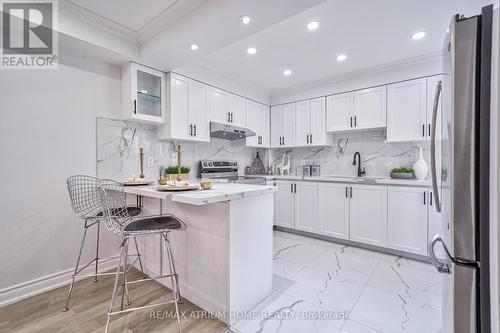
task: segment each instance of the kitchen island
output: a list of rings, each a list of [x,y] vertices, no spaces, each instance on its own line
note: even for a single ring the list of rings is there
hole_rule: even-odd
[[[274,201],[275,187],[269,186],[216,183],[212,189],[207,191],[169,192],[156,191],[155,186],[124,187],[129,203],[137,201],[143,205],[143,214],[174,214],[186,223],[187,228],[184,232],[171,232],[171,243],[182,296],[231,326],[239,317],[242,311],[248,311],[272,292],[272,252]],[[159,236],[155,240],[150,236],[138,240],[146,274],[151,276],[165,274],[168,269],[168,264],[163,253],[163,245]],[[158,281],[170,288],[170,278]]]

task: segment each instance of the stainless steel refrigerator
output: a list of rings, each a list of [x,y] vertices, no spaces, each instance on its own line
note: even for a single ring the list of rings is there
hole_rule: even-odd
[[[445,42],[445,54],[443,80],[437,87],[435,92],[431,139],[431,169],[435,208],[442,216],[441,232],[433,238],[429,245],[429,252],[434,264],[442,274],[443,288],[442,298],[443,332],[463,333],[490,332],[489,261],[489,169],[491,53],[492,6],[483,7],[480,15],[467,18],[457,15],[452,18]],[[436,255],[439,251],[443,255]]]

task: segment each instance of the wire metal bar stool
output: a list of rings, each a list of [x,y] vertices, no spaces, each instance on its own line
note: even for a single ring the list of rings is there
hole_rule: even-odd
[[[107,320],[105,332],[109,331],[111,316],[128,312],[171,304],[175,304],[176,318],[179,333],[182,331],[179,313],[179,305],[181,298],[178,281],[178,275],[175,268],[169,237],[170,231],[184,231],[186,227],[185,223],[175,216],[171,214],[145,216],[138,218],[130,216],[126,208],[126,198],[123,185],[117,182],[110,180],[101,180],[100,192],[102,208],[105,217],[104,221],[106,228],[122,239],[121,240],[119,261],[117,267],[110,305],[107,314]],[[129,238],[139,236],[158,235],[162,236],[165,246],[164,246],[168,260],[169,274],[132,281],[127,281],[126,272],[131,268],[127,268],[128,262],[128,246]],[[171,279],[172,293],[172,299],[163,302],[125,309],[123,307],[125,294],[128,302],[128,297],[127,286],[131,284],[159,279],[168,277]],[[113,308],[121,289],[121,303],[120,310],[113,311]]]
[[[71,201],[72,209],[84,222],[84,231],[76,263],[68,293],[67,300],[63,312],[68,311],[70,300],[76,279],[93,277],[96,283],[99,276],[113,275],[115,273],[98,273],[98,266],[100,261],[119,258],[118,256],[108,257],[99,257],[100,230],[100,224],[104,217],[101,205],[99,191],[100,180],[98,178],[84,175],[77,175],[67,178],[67,187]],[[80,267],[80,261],[86,238],[88,229],[95,225],[97,229],[97,236],[95,256],[90,262]],[[127,207],[128,214],[132,216],[140,215],[142,211],[140,207]],[[144,277],[143,268],[138,246],[136,239],[134,238],[136,253],[136,261],[138,261]],[[81,274],[83,270],[93,264],[95,265],[93,274]]]

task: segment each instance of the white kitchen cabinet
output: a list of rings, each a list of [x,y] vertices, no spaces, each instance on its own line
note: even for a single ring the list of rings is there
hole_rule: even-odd
[[[257,147],[270,148],[270,110],[268,106],[250,100],[246,100],[246,125],[248,128],[256,133],[256,135],[246,139],[246,145],[252,147]]]
[[[126,120],[130,120],[147,123],[160,124],[165,122],[167,110],[167,82],[165,73],[134,63],[130,63],[122,68],[121,78],[122,90],[122,118]]]
[[[209,112],[208,119],[213,122],[229,124],[240,127],[245,127],[246,123],[246,102],[245,98],[236,95],[217,88],[211,87],[209,90]]]
[[[276,194],[277,197],[275,211],[276,209],[276,216],[275,225],[290,228],[294,228],[295,222],[295,209],[294,182],[290,181],[276,181],[276,185],[278,190]]]
[[[350,219],[349,214],[349,184],[327,183],[318,183],[318,233],[324,235],[344,239],[349,239],[349,223]]]
[[[331,136],[326,134],[325,119],[326,105],[325,98],[319,98],[297,102],[295,111],[296,115],[296,127],[295,146],[309,146],[314,145],[319,146],[331,144]]]
[[[209,123],[207,118],[208,106],[208,86],[201,83],[173,73],[169,73],[168,80],[168,91],[169,105],[167,109],[167,120],[165,125],[161,126],[159,132],[159,140],[178,140],[208,142],[210,141],[209,130]]]
[[[291,147],[295,146],[296,138],[295,128],[296,124],[295,122],[296,112],[296,107],[295,103],[292,103],[283,105],[282,117],[283,127],[282,134],[283,132],[283,147]]]
[[[308,232],[315,232],[317,229],[317,215],[318,211],[317,202],[317,183],[313,182],[294,182],[295,206],[295,229]]]
[[[354,93],[352,92],[345,93],[329,96],[327,98],[326,123],[326,131],[329,132],[343,131],[348,130],[352,130],[352,125],[354,109]]]
[[[230,114],[230,123],[235,126],[242,127],[246,127],[246,102],[245,98],[232,94],[228,93],[227,105],[228,109],[227,110]]]
[[[359,242],[383,247],[387,246],[387,186],[353,184],[350,188],[350,240]]]
[[[426,140],[428,123],[427,122],[427,95],[426,77],[420,79],[412,80],[388,85],[387,90],[387,142],[416,141]]]
[[[430,197],[427,188],[402,187],[392,186],[388,188],[388,247],[397,250],[422,255],[427,255],[427,240],[428,236],[427,223],[427,214]]]
[[[360,90],[354,92],[354,118],[353,125],[355,129],[363,129],[382,128],[386,127],[386,86],[377,87]]]
[[[270,112],[271,114],[271,147],[273,148],[282,146],[283,129],[282,118],[283,118],[282,111],[283,108],[282,105],[271,106]]]

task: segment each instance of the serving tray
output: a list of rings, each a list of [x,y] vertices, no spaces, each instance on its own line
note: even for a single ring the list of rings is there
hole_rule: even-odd
[[[125,181],[121,182],[122,185],[127,186],[133,186],[148,185],[152,183],[152,181],[150,180],[146,180],[142,181]]]
[[[181,187],[177,187],[169,185],[161,185],[156,188],[156,190],[161,191],[180,191],[199,190],[200,188],[201,187],[197,184],[192,184],[192,185]]]

